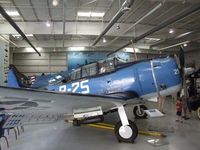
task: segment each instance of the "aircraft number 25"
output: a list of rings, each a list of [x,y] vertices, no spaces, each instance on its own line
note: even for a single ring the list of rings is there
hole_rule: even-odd
[[[86,94],[90,92],[90,91],[89,87],[87,83],[88,83],[88,80],[84,80],[84,81],[72,83],[71,89],[67,89],[67,85],[63,85],[59,87],[59,91],[65,92],[69,92],[76,93],[78,89],[80,92],[81,93]]]

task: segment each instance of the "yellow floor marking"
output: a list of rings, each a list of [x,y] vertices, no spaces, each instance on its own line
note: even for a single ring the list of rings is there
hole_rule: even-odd
[[[111,124],[99,123],[95,124],[86,124],[86,126],[94,127],[101,128],[105,129],[114,130],[114,128],[115,126]],[[141,134],[149,135],[158,136],[166,137],[166,135],[161,133],[153,132],[146,131],[140,130],[139,129],[138,133]],[[73,122],[72,120],[66,120],[66,122],[70,123],[74,123]]]
[[[115,126],[111,124],[101,123],[97,123],[98,125],[102,125],[110,127],[113,127],[114,129]]]
[[[114,130],[114,127],[100,126],[102,125],[92,124],[87,124],[87,126],[96,127],[105,129]]]

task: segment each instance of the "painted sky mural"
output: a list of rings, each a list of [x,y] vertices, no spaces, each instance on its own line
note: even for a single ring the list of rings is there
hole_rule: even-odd
[[[103,52],[67,52],[67,56],[68,60],[67,59],[68,65],[68,69],[74,69],[80,67],[82,65],[88,64],[89,63],[94,62],[105,59],[107,58],[107,54],[109,53]],[[119,57],[124,60],[130,61],[131,58],[130,53],[117,53],[109,57]]]

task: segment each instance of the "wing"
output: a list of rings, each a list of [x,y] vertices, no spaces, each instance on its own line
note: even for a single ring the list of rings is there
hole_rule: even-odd
[[[127,102],[124,100],[116,99],[103,97],[95,95],[90,95],[76,94],[70,93],[68,94],[64,93],[41,91],[30,89],[24,89],[5,87],[0,87],[0,109],[4,116],[4,121],[3,128],[9,128],[21,125],[39,123],[43,123],[61,120],[69,118],[73,116],[73,110],[80,108],[90,108],[98,106],[102,106],[101,107],[104,113],[109,110],[114,109],[119,105],[123,105]]]

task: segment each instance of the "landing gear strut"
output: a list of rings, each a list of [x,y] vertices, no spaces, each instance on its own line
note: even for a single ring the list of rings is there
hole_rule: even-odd
[[[118,141],[121,142],[133,143],[136,138],[138,134],[138,129],[134,122],[133,122],[129,120],[128,119],[123,105],[121,103],[116,105],[117,106],[117,110],[120,118],[120,120],[115,126],[115,135]],[[103,115],[103,111],[98,109],[92,109],[92,111],[88,112],[86,111],[90,110],[91,110],[91,108],[87,108],[87,110],[85,108],[84,112],[82,108],[81,111],[76,111],[74,117],[73,125],[75,126],[79,126],[82,124],[94,123],[101,122],[104,120]],[[85,117],[86,115],[90,117],[86,118]],[[83,119],[76,119],[79,118],[85,118]],[[94,108],[98,108],[100,107],[96,107]],[[95,116],[91,116],[94,115],[95,113]]]
[[[118,122],[115,127],[115,135],[119,142],[122,142],[133,143],[136,138],[138,134],[138,129],[134,122],[133,122],[129,120],[128,119],[125,111],[123,106],[119,106],[121,107],[118,107],[118,113],[120,117],[120,120],[122,120]]]
[[[144,110],[147,110],[147,107],[144,105],[138,105],[133,108],[133,113],[136,119],[146,119],[147,117],[147,115]]]

